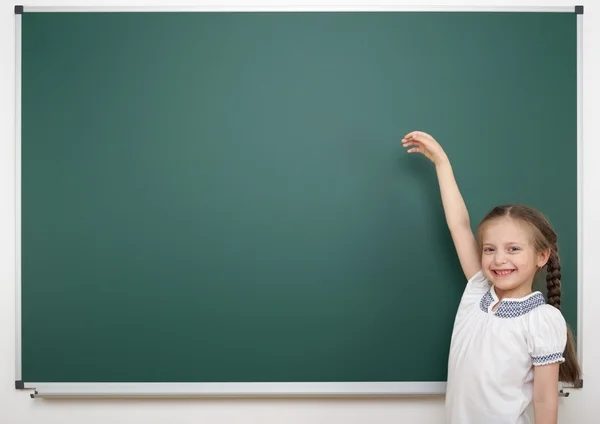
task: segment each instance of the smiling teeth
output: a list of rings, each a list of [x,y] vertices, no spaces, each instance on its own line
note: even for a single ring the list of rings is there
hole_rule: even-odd
[[[500,275],[506,275],[512,272],[514,270],[495,270],[496,273]]]

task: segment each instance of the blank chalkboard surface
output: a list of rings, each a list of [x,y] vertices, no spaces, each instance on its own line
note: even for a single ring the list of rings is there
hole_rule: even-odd
[[[362,388],[362,393],[382,382],[392,392],[443,392],[453,320],[465,282],[444,219],[434,167],[425,158],[406,154],[399,140],[415,128],[431,133],[446,149],[475,227],[486,212],[497,204],[525,203],[544,211],[558,232],[563,281],[563,314],[577,333],[578,260],[578,144],[577,13],[464,12],[29,12],[26,7],[20,19],[19,195],[20,379],[33,388],[42,383],[267,383],[314,392],[330,383]]]

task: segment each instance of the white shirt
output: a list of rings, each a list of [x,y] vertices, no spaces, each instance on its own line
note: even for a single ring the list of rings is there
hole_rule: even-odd
[[[456,315],[450,349],[446,398],[446,422],[453,424],[526,424],[533,422],[527,414],[526,409],[532,401],[534,366],[564,361],[563,355],[567,339],[566,323],[560,311],[547,303],[539,291],[517,299],[502,299],[496,311],[492,310],[498,302],[498,298],[490,281],[480,271],[468,281]]]

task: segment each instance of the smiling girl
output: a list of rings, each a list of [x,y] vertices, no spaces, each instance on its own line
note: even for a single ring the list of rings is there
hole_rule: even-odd
[[[574,383],[579,382],[580,374],[572,335],[560,310],[561,282],[560,261],[558,253],[557,235],[547,220],[539,211],[523,205],[507,205],[493,208],[480,223],[474,235],[471,229],[469,215],[455,180],[447,155],[432,136],[417,130],[406,135],[401,142],[409,153],[421,153],[435,164],[445,216],[467,282],[455,319],[449,356],[446,398],[446,422],[453,424],[526,424],[532,423],[525,410],[533,402],[535,424],[557,424],[558,381]],[[547,303],[542,293],[532,291],[534,277],[545,268],[547,288]]]

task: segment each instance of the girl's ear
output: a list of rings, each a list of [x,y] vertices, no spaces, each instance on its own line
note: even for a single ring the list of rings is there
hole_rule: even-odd
[[[537,267],[540,268],[544,267],[548,261],[551,254],[551,248],[548,248],[539,253]]]

